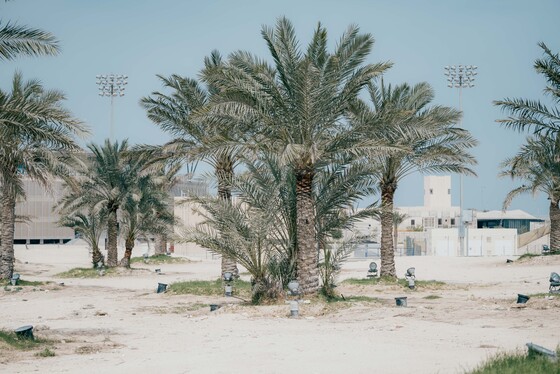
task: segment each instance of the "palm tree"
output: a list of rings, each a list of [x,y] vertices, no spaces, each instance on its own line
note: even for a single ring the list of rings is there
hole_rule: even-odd
[[[64,213],[58,223],[62,226],[71,228],[78,232],[87,243],[92,251],[92,263],[94,268],[101,266],[105,263],[104,257],[99,248],[99,240],[105,228],[104,221],[105,215],[101,212],[96,212],[91,207],[86,214],[80,212],[67,214]]]
[[[327,51],[327,31],[319,23],[305,52],[300,49],[292,23],[285,18],[279,18],[275,29],[264,27],[262,33],[274,62],[273,67],[245,52],[238,52],[232,55],[228,65],[212,83],[220,88],[220,94],[212,107],[213,114],[218,117],[222,115],[234,118],[234,123],[253,124],[255,133],[244,142],[278,152],[284,165],[288,166],[296,179],[297,248],[297,277],[304,292],[308,294],[316,293],[319,287],[318,266],[318,250],[315,220],[315,204],[313,193],[317,171],[330,163],[341,154],[358,150],[354,146],[357,140],[349,131],[344,119],[349,106],[369,80],[383,72],[390,64],[364,64],[365,60],[372,48],[373,38],[368,34],[360,34],[357,26],[351,26],[343,35],[333,53]]]
[[[132,192],[138,177],[140,167],[139,158],[127,157],[128,147],[128,142],[126,141],[112,143],[107,139],[102,147],[91,143],[88,147],[92,154],[79,172],[77,187],[74,193],[75,199],[64,199],[63,209],[70,212],[79,212],[92,208],[97,212],[104,211],[106,215],[107,239],[107,266],[114,267],[118,265],[117,241],[118,237],[118,211]]]
[[[140,104],[146,109],[148,118],[175,138],[162,147],[162,152],[168,154],[172,158],[182,158],[190,161],[199,156],[213,167],[218,185],[218,196],[227,202],[231,203],[231,182],[233,178],[236,161],[235,151],[221,148],[217,150],[210,147],[217,139],[229,138],[232,127],[227,125],[217,126],[210,122],[202,115],[196,116],[197,111],[201,112],[205,110],[213,96],[218,94],[218,90],[210,84],[205,88],[197,80],[174,75],[167,78],[158,75],[164,86],[172,91],[170,95],[159,92],[153,92],[151,97],[142,98]],[[221,56],[215,50],[210,57],[205,58],[205,68],[202,73],[203,79],[219,71],[223,63]],[[226,272],[232,272],[237,278],[238,272],[236,263],[226,255],[222,255],[222,275]],[[199,152],[194,152],[197,147]]]
[[[8,22],[0,30],[0,60],[11,60],[21,54],[33,56],[44,55],[54,55],[58,54],[59,50],[58,42],[52,34],[38,29],[34,29],[23,26],[19,26]]]
[[[502,162],[501,167],[505,169],[500,173],[500,176],[508,176],[515,180],[520,180],[526,183],[510,191],[505,198],[503,205],[503,210],[507,209],[514,198],[523,193],[531,193],[534,195],[539,192],[545,193],[550,201],[549,214],[551,223],[550,236],[550,246],[553,251],[560,251],[560,210],[559,206],[560,198],[560,148],[560,138],[559,134],[551,135],[538,134],[527,139],[526,143],[522,146],[520,151],[513,157],[509,158]]]
[[[1,225],[0,252],[0,279],[10,278],[13,272],[14,254],[13,246],[16,198],[25,196],[23,185],[25,179],[34,180],[48,188],[54,176],[70,174],[66,161],[72,156],[71,152],[79,149],[74,137],[86,135],[87,129],[62,106],[62,102],[65,98],[61,92],[53,90],[45,90],[38,80],[24,82],[21,74],[16,73],[13,79],[11,92],[0,91],[0,162],[0,201],[1,205],[0,220]]]
[[[373,108],[357,103],[355,110],[355,125],[363,131],[365,136],[375,137],[396,147],[393,151],[385,153],[378,152],[370,157],[372,178],[377,182],[381,197],[381,275],[395,278],[394,246],[392,233],[393,227],[394,195],[401,180],[413,172],[456,172],[470,174],[475,174],[467,165],[476,164],[474,159],[467,150],[477,144],[467,131],[453,126],[460,118],[460,113],[452,108],[437,106],[428,107],[434,96],[432,88],[426,83],[421,83],[411,87],[407,84],[398,85],[393,89],[390,85],[386,87],[381,80],[380,85],[370,84],[368,89]]]
[[[556,133],[560,131],[560,111],[558,107],[549,108],[539,101],[518,98],[514,99],[507,98],[499,101],[494,101],[494,105],[500,106],[503,111],[510,113],[509,118],[497,120],[497,122],[508,128],[520,131],[529,129],[537,133]],[[536,72],[543,75],[546,79],[548,84],[543,92],[551,97],[556,105],[560,102],[560,59],[558,54],[554,54],[542,41],[539,45],[543,49],[545,56],[543,59],[536,59],[534,66]]]
[[[274,200],[268,200],[270,209],[266,210],[255,209],[242,204],[231,204],[222,199],[209,197],[196,197],[192,199],[200,208],[198,212],[205,220],[194,229],[186,230],[186,240],[194,242],[217,253],[234,259],[244,266],[251,275],[252,289],[252,300],[255,304],[260,302],[264,299],[276,299],[281,291],[281,280],[272,273],[269,265],[278,255],[278,244],[270,233],[275,230],[276,221],[272,220],[269,213],[274,211]]]
[[[125,240],[125,252],[123,257],[120,262],[120,266],[129,267],[132,251],[136,240],[140,235],[147,234],[169,233],[169,228],[174,226],[173,212],[169,212],[167,201],[169,196],[165,187],[161,180],[157,175],[149,174],[139,175],[135,184],[123,203],[121,213],[120,228]]]
[[[408,216],[408,215],[404,213],[400,213],[399,211],[394,211],[392,220],[393,224],[393,238],[394,236],[393,244],[396,251],[397,246],[398,236],[398,227]]]

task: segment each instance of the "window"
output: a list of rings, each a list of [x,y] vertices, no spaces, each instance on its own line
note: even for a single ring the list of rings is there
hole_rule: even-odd
[[[455,219],[453,218],[451,218],[451,225],[455,225]]]
[[[442,219],[440,218],[438,218],[438,225],[442,225]]]
[[[431,189],[429,190],[431,195],[433,194],[433,189]]]
[[[415,224],[415,220],[413,219],[411,219],[411,226],[414,226]]]

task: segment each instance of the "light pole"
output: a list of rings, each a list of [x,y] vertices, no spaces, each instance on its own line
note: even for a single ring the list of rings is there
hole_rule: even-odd
[[[457,66],[453,65],[444,67],[448,82],[448,87],[453,88],[458,88],[459,92],[459,108],[462,112],[462,88],[470,88],[474,87],[474,81],[477,74],[477,66],[471,65],[459,65]],[[468,249],[465,253],[465,245],[464,241],[465,235],[465,230],[463,216],[463,175],[460,173],[460,200],[459,231],[460,255],[464,255],[468,256]],[[460,126],[462,129],[462,116],[460,122]]]
[[[119,96],[124,96],[124,92],[128,77],[127,75],[120,75],[110,74],[108,75],[96,75],[96,83],[99,87],[99,96],[109,96],[111,99],[110,136],[110,140],[114,140],[114,97]]]

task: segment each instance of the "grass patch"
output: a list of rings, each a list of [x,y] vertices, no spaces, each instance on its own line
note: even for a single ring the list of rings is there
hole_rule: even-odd
[[[98,269],[90,268],[74,268],[64,272],[60,273],[55,276],[63,278],[95,278],[100,277]],[[105,271],[105,275],[110,275],[116,273],[116,268],[107,268],[103,271]]]
[[[48,348],[45,348],[41,351],[35,354],[35,356],[42,357],[53,357],[56,355],[54,351],[55,350],[52,350],[47,347]]]
[[[438,295],[427,295],[429,296],[425,296],[423,299],[431,300],[435,299],[439,299],[442,297]]]
[[[524,254],[520,256],[517,260],[518,261],[535,257],[550,256],[560,255],[560,252],[556,251],[557,252],[548,252],[539,254],[529,253]]]
[[[555,299],[556,299],[560,298],[560,294],[556,293],[539,293],[535,294],[532,294],[526,295],[532,298],[546,298],[551,297]]]
[[[160,264],[177,263],[181,263],[188,262],[188,260],[184,258],[178,257],[174,257],[163,254],[159,254],[161,255],[156,255],[148,257],[147,262],[147,264],[153,264],[155,265]],[[144,263],[144,257],[132,257],[130,261],[131,264],[136,263]]]
[[[408,288],[408,281],[405,279],[396,279],[388,277],[379,277],[377,278],[370,278],[364,279],[352,278],[344,280],[342,283],[353,285],[366,285],[364,286],[379,285],[381,286],[386,285],[398,285],[404,288]],[[415,280],[415,288],[438,289],[444,288],[447,284],[445,282],[433,280]]]
[[[469,373],[472,374],[513,374],[524,373],[539,374],[560,373],[560,361],[555,363],[542,356],[515,354],[501,354],[486,362],[474,370]]]
[[[379,299],[374,297],[362,296],[345,296],[341,294],[342,295],[338,295],[331,297],[324,297],[325,301],[329,303],[338,302],[379,302]]]
[[[203,296],[224,296],[224,282],[220,279],[213,281],[188,281],[169,284],[168,291],[175,294],[187,294]],[[233,295],[239,297],[251,297],[251,285],[249,281],[237,280],[232,283],[233,289]]]
[[[34,281],[28,281],[21,279],[19,279],[17,283],[17,286],[40,286],[45,285],[50,282]],[[10,280],[4,280],[0,281],[0,286],[9,286],[11,285]]]
[[[10,347],[14,349],[21,350],[29,350],[46,345],[51,345],[53,342],[49,340],[36,337],[34,340],[28,339],[18,339],[17,335],[13,332],[4,330],[0,330],[0,344],[3,343]]]
[[[540,257],[542,255],[540,254],[527,253],[522,255],[516,260],[519,261],[530,258],[536,257]]]

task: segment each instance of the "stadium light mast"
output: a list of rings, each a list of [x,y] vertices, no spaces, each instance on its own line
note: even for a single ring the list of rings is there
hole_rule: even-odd
[[[96,83],[99,87],[99,96],[107,96],[111,98],[110,127],[110,140],[113,141],[114,139],[114,97],[120,96],[124,96],[125,87],[128,82],[128,75],[121,75],[109,74],[107,75],[96,75]]]
[[[462,112],[462,88],[470,88],[474,87],[474,82],[478,67],[474,65],[452,65],[444,67],[445,73],[444,73],[447,78],[449,88],[457,88],[459,91],[459,108]],[[463,215],[463,175],[461,172],[460,177],[460,197],[459,232],[460,254],[468,256],[468,247],[465,251],[465,229]],[[460,126],[462,129],[462,117],[461,115]]]

